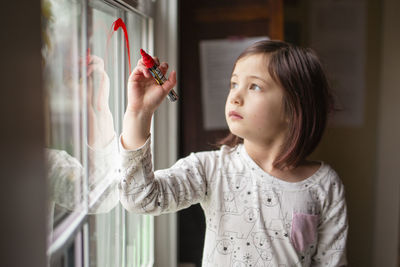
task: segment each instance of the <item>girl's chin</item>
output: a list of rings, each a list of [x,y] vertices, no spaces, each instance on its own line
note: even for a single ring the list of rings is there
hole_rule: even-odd
[[[233,127],[229,126],[230,133],[231,133],[236,136],[238,136],[238,137],[243,139],[243,135],[242,130],[241,132],[238,128],[237,130],[237,127]]]

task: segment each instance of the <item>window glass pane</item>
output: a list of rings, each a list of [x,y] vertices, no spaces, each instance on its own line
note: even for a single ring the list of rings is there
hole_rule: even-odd
[[[117,122],[120,116],[120,99],[122,79],[122,72],[121,59],[123,50],[121,34],[120,30],[114,32],[113,23],[123,14],[120,9],[100,1],[89,1],[88,12],[88,34],[87,38],[88,42],[87,109],[88,135],[88,166],[89,210],[90,214],[89,221],[89,265],[94,267],[109,266],[122,266],[123,231],[124,227],[121,219],[121,211],[119,205],[119,198],[117,185],[118,181],[117,169],[118,163],[117,138],[119,134]]]
[[[129,64],[125,38],[122,29],[113,32],[113,23],[120,17],[127,25],[132,71],[140,57],[139,48],[149,50],[149,41],[148,19],[141,14],[127,11],[116,4],[98,0],[43,0],[43,58],[46,105],[45,109],[47,142],[46,151],[48,167],[49,203],[49,244],[56,243],[64,250],[64,257],[54,257],[50,266],[79,266],[84,260],[89,262],[90,266],[146,266],[153,262],[153,217],[127,213],[119,204],[118,179],[118,158],[117,143],[121,128],[121,123],[125,107],[126,84],[129,74]],[[74,239],[81,232],[69,229],[74,227],[80,229],[80,222],[87,218],[88,230],[83,237],[85,246],[81,245],[72,247],[66,245],[68,240]],[[54,236],[63,237],[57,240]]]
[[[105,4],[99,1],[91,1],[88,10],[88,26],[87,79],[87,120],[88,142],[88,165],[89,213],[102,213],[112,210],[118,203],[118,193],[116,185],[118,181],[117,171],[118,161],[117,140],[118,132],[116,132],[115,122],[114,118],[119,118],[119,95],[121,92],[121,43],[121,39],[118,32],[114,32],[112,28],[114,22],[120,17],[121,13],[118,9]]]
[[[57,226],[73,211],[80,212],[85,209],[83,194],[84,169],[83,168],[84,154],[82,150],[82,146],[85,127],[82,123],[82,98],[84,87],[82,81],[82,69],[80,63],[82,56],[81,24],[82,18],[82,5],[76,1],[58,0],[45,0],[43,4],[43,37],[44,43],[42,51],[43,58],[45,96],[46,140],[47,171],[49,194],[49,209],[48,216],[51,236],[53,226]]]
[[[56,256],[58,257],[53,257],[49,260],[50,264],[51,267],[79,267],[83,266],[82,263],[82,231],[79,231],[76,235],[74,240],[72,240],[66,244],[64,251],[59,255]]]
[[[153,216],[139,215],[131,213],[126,213],[126,266],[151,266],[151,264],[154,260],[153,256],[154,252],[153,243]],[[141,58],[140,51],[140,47],[148,51],[150,48],[148,44],[149,31],[148,27],[148,19],[134,13],[128,13],[126,22],[127,26],[127,30],[130,38],[130,46],[132,65],[133,69],[137,62]]]

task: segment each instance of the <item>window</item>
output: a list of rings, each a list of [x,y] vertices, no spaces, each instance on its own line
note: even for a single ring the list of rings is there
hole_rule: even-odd
[[[139,48],[152,51],[151,42],[153,33],[151,11],[152,5],[140,10],[120,1],[80,0],[42,0],[43,62],[46,105],[45,111],[46,121],[47,144],[46,148],[49,192],[48,219],[48,257],[50,266],[151,266],[154,260],[153,241],[153,217],[127,213],[119,204],[117,184],[118,180],[117,141],[121,131],[125,99],[125,88],[130,69],[129,65],[127,44],[123,29],[114,31],[112,27],[119,18],[125,23],[129,40],[130,57],[133,68],[139,58]]]

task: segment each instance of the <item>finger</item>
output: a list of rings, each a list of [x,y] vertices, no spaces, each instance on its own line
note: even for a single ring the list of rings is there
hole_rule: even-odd
[[[92,74],[96,73],[100,75],[106,74],[105,70],[99,65],[93,64],[89,64],[87,70],[87,77],[91,76]]]
[[[137,66],[139,66],[147,69],[147,67],[144,63],[142,59],[141,58],[138,62]]]
[[[140,58],[137,62],[137,66],[142,66],[140,65],[144,66],[144,63],[142,58]]]
[[[155,60],[156,65],[160,65],[160,62],[158,57],[153,57],[154,62]]]
[[[144,76],[144,77],[149,78],[153,77],[152,76],[150,72],[147,67],[139,67],[140,70]]]
[[[132,72],[130,76],[129,77],[128,82],[139,81],[143,79],[144,78],[151,78],[151,75],[148,69],[144,67],[140,66],[137,66]]]
[[[167,81],[162,85],[163,90],[167,93],[176,85],[176,71],[172,71],[169,76]]]
[[[163,74],[164,75],[166,75],[168,68],[169,67],[167,63],[166,62],[162,62],[159,66],[159,68]]]
[[[104,67],[104,63],[101,58],[98,58],[98,61],[96,58],[96,61],[91,61],[91,62],[87,67],[87,78],[95,73],[99,73],[97,74],[102,75],[105,73]]]
[[[140,66],[138,66],[134,69],[133,74],[136,76],[143,76],[150,79],[151,75],[149,71],[146,67]]]
[[[103,63],[104,65],[104,60],[100,57],[96,55],[95,55],[91,54],[93,55],[88,55],[89,60],[94,63]]]

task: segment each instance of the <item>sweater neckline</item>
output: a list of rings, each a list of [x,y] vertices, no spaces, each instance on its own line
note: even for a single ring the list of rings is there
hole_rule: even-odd
[[[327,173],[329,169],[328,165],[323,162],[324,161],[320,161],[320,166],[317,171],[310,176],[298,182],[291,182],[285,181],[265,171],[250,157],[245,148],[243,144],[238,145],[238,151],[240,155],[245,162],[250,168],[252,173],[255,174],[255,177],[273,185],[283,188],[291,190],[305,190],[314,184],[322,177]]]

